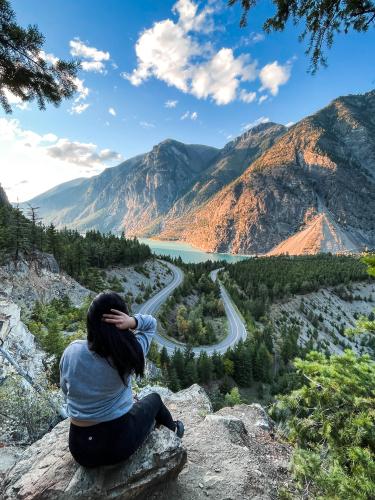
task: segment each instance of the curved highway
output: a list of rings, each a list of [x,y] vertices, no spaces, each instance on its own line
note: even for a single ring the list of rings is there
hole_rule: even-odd
[[[194,353],[199,355],[200,351],[205,351],[208,355],[212,355],[215,351],[219,353],[224,353],[230,347],[236,344],[240,339],[245,340],[247,335],[246,327],[242,319],[238,313],[231,300],[229,295],[224,286],[220,283],[221,296],[224,304],[225,310],[228,320],[229,332],[225,339],[219,343],[214,345],[196,347],[192,349]],[[169,267],[174,276],[172,282],[142,305],[138,312],[142,314],[150,314],[155,315],[157,311],[175,289],[182,283],[184,275],[182,271],[177,267],[163,260],[163,263]],[[183,349],[186,345],[170,340],[156,333],[155,340],[159,345],[166,348],[168,353],[172,354],[177,347]],[[216,269],[210,273],[211,279],[215,282],[217,278],[217,273],[222,269]]]

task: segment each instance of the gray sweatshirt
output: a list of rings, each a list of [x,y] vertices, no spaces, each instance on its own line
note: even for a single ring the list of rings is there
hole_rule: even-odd
[[[82,420],[93,420],[99,422],[103,422],[115,419],[123,415],[129,411],[133,404],[131,377],[128,378],[126,387],[116,369],[111,366],[106,359],[89,350],[87,340],[78,340],[73,342],[65,349],[60,362],[60,386],[67,399],[68,416]],[[145,357],[148,351],[153,337],[156,331],[157,321],[150,315],[135,314],[138,323],[137,330],[135,334],[143,350]]]

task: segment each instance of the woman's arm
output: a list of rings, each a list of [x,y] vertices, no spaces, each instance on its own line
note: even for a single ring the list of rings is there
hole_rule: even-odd
[[[136,330],[135,335],[142,347],[145,356],[150,348],[151,341],[156,332],[157,322],[153,316],[149,315],[135,314],[134,317],[130,316],[123,312],[111,308],[111,314],[103,314],[103,321],[112,324],[121,330]]]
[[[137,328],[135,334],[138,340],[142,347],[145,357],[148,352],[151,344],[152,339],[156,333],[157,325],[157,321],[153,316],[149,315],[137,314],[134,316],[138,323]]]

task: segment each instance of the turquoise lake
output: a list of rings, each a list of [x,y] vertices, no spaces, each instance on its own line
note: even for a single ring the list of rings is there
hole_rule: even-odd
[[[197,263],[209,260],[214,261],[219,261],[236,262],[250,257],[249,256],[239,255],[235,255],[220,253],[210,253],[202,251],[186,243],[173,241],[161,241],[145,238],[139,238],[139,241],[148,245],[154,253],[161,255],[167,255],[173,258],[181,257],[182,261],[188,263]]]

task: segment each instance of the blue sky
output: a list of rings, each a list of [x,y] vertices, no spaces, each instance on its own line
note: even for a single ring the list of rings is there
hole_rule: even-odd
[[[220,147],[257,121],[267,120],[288,124],[314,112],[339,95],[364,92],[375,87],[375,32],[337,37],[334,46],[328,53],[328,68],[320,70],[313,76],[307,72],[309,61],[304,53],[305,45],[298,42],[298,35],[304,26],[290,26],[282,33],[263,35],[261,28],[263,20],[273,12],[272,2],[264,1],[250,14],[248,28],[239,29],[240,8],[229,9],[219,0],[89,0],[12,0],[20,24],[37,24],[46,38],[44,49],[49,57],[80,58],[84,67],[80,72],[80,94],[56,108],[51,106],[42,113],[34,105],[15,107],[11,118],[0,111],[0,152],[1,156],[0,181],[12,201],[27,199],[59,183],[76,177],[93,175],[125,158],[147,151],[163,139],[172,138],[188,143],[200,143]]]

